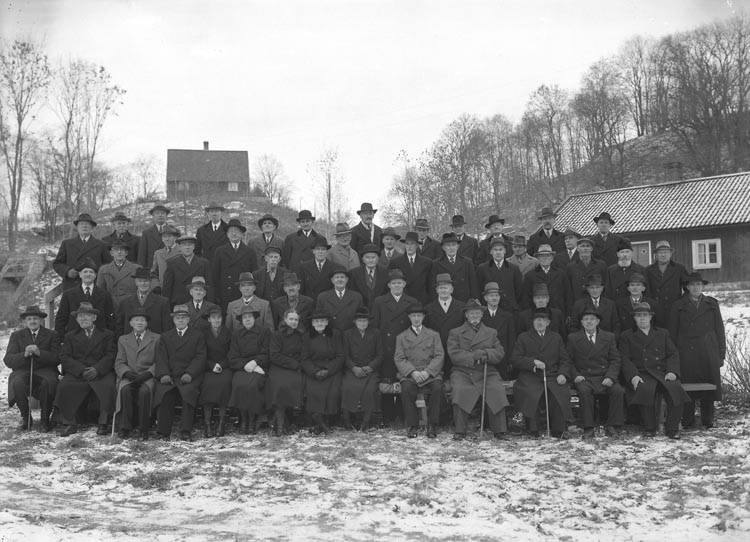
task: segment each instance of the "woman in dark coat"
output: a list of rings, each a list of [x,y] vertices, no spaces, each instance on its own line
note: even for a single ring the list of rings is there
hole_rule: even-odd
[[[377,329],[369,327],[370,315],[366,308],[357,312],[354,318],[355,328],[345,331],[343,335],[345,370],[341,387],[343,423],[346,429],[353,429],[351,422],[351,414],[360,410],[364,411],[360,431],[365,432],[369,427],[372,412],[378,410],[380,403],[379,378],[379,369],[381,365],[383,356],[383,348],[381,336]]]
[[[231,388],[230,406],[240,411],[241,431],[244,434],[256,433],[255,422],[256,416],[264,412],[265,406],[264,388],[267,378],[267,372],[269,368],[269,354],[270,330],[257,321],[261,313],[250,306],[245,306],[236,318],[242,323],[242,327],[233,331],[229,356],[229,363],[234,372]]]
[[[272,332],[269,350],[270,360],[266,398],[267,405],[275,410],[275,423],[274,432],[277,437],[284,433],[286,409],[292,407],[301,407],[303,400],[304,379],[301,363],[305,340],[304,327],[300,325],[299,315],[295,309],[288,309],[284,314],[278,331]]]
[[[341,403],[341,391],[342,371],[344,363],[343,347],[340,332],[333,329],[331,320],[327,314],[317,310],[312,316],[308,339],[303,352],[302,367],[306,375],[306,411],[311,414],[315,427],[315,434],[330,432],[323,416],[337,414]]]
[[[703,295],[703,286],[709,282],[703,279],[698,272],[688,274],[685,284],[689,292],[672,304],[669,322],[670,337],[678,349],[680,364],[680,378],[683,383],[713,383],[716,387],[716,391],[690,392],[692,401],[685,403],[682,420],[684,428],[695,427],[695,400],[699,398],[701,407],[701,422],[707,428],[713,427],[714,419],[714,401],[721,400],[722,394],[720,369],[724,362],[726,351],[726,340],[723,320],[718,302],[715,298]]]
[[[224,436],[226,429],[226,411],[232,386],[232,371],[229,364],[228,355],[231,337],[231,332],[223,325],[222,308],[214,304],[203,317],[208,320],[207,327],[202,327],[205,340],[207,353],[205,374],[201,386],[199,404],[203,406],[204,418],[204,437]],[[214,406],[219,407],[219,416],[218,429],[212,423],[212,411]]]

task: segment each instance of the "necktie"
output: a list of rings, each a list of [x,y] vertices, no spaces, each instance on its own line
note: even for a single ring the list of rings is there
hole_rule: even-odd
[[[273,271],[269,271],[268,275],[272,283],[275,280],[276,272],[274,269]]]
[[[592,334],[588,335],[589,341],[593,344],[595,344],[595,340],[594,335],[590,335]]]
[[[339,299],[343,299],[343,291],[337,291],[337,292]]]
[[[594,300],[594,307],[597,308],[598,308],[599,304],[599,300],[598,298]]]
[[[455,264],[455,259],[454,257],[450,257],[449,260],[451,264]]]
[[[216,225],[213,226],[213,230],[215,233],[218,229],[218,226]]]
[[[373,287],[374,278],[373,277],[373,270],[368,270],[368,274],[367,281],[369,288],[372,289]]]
[[[86,330],[86,335],[87,339],[90,339],[92,334],[92,330],[88,329],[90,330]]]
[[[35,342],[36,340],[37,335],[37,331],[35,331],[31,333],[32,337],[32,342]]]
[[[184,330],[178,330],[178,335],[181,339],[182,336],[183,338]]]
[[[171,247],[166,247],[166,252],[168,255],[171,251]]]
[[[392,255],[392,251],[391,250],[387,250],[386,253],[386,257],[389,259],[391,259]]]
[[[157,228],[159,233],[162,233],[162,230],[163,226],[162,225],[158,225]]]
[[[200,303],[196,303],[195,306],[197,311],[200,311],[201,307],[201,304]]]
[[[91,291],[90,287],[86,287],[85,292],[85,297],[88,299],[92,298],[91,297]]]
[[[272,237],[267,236],[266,235],[265,240],[266,245],[270,245],[272,238]]]
[[[411,256],[410,258],[409,256],[409,260],[410,266],[413,266],[414,262],[414,256]]]
[[[321,271],[322,273],[323,262],[318,262],[317,266],[320,273]]]
[[[239,246],[238,242],[237,244],[232,245],[234,246],[234,250],[237,251],[239,247]]]
[[[136,341],[139,346],[141,343],[142,338],[140,334],[137,334],[136,337]]]
[[[572,261],[573,255],[574,257],[574,252],[573,250],[569,250],[569,257]]]
[[[493,310],[489,311],[491,318],[494,318],[495,314],[495,311],[491,311]]]
[[[139,301],[141,305],[143,305],[145,301],[145,295],[143,295],[139,294]]]

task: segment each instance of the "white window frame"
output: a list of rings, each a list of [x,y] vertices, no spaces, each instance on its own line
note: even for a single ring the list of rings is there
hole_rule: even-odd
[[[712,239],[708,239],[692,240],[692,257],[693,269],[717,269],[722,267],[722,254],[721,239],[717,238]],[[707,255],[708,253],[708,246],[715,243],[716,247],[716,252],[717,262],[712,262],[700,263],[699,258],[700,249],[701,245],[705,245]]]
[[[632,241],[631,244],[633,248],[633,252],[635,253],[637,249],[636,247],[640,245],[646,245],[648,250],[647,263],[644,267],[648,265],[653,261],[652,259],[651,240],[645,240],[643,241]],[[633,260],[635,261],[638,259],[634,257]]]
[[[237,182],[229,182],[228,181],[227,186],[229,192],[239,192],[239,183]]]

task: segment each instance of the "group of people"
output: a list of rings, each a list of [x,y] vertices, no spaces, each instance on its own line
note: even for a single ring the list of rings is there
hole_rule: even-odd
[[[298,229],[284,238],[277,235],[278,219],[268,213],[256,221],[260,232],[251,236],[238,218],[223,221],[224,206],[212,203],[205,208],[209,220],[190,236],[167,222],[171,210],[160,204],[150,210],[154,223],[139,237],[128,231],[130,219],[120,212],[112,218],[113,233],[99,241],[91,233],[97,222],[85,212],[73,222],[78,234],[63,241],[53,265],[65,285],[52,330],[44,327],[45,312],[30,306],[20,316],[25,326],[11,335],[4,361],[10,368],[9,403],[18,405],[22,419],[19,430],[33,427],[28,397],[39,398],[43,432],[60,423],[60,436],[70,436],[93,410],[102,436],[118,425],[120,437],[149,438],[155,411],[157,438],[170,439],[177,404],[181,404],[180,438],[192,441],[195,409],[203,408],[204,437],[225,435],[229,409],[238,412],[241,433],[255,433],[261,416],[267,416],[277,436],[289,426],[289,409],[303,407],[318,433],[327,433],[336,416],[346,429],[368,430],[378,412],[386,423],[401,415],[410,438],[418,436],[421,413],[428,437],[436,437],[446,397],[451,400],[455,439],[466,437],[469,413],[481,404],[495,438],[506,438],[509,402],[504,381],[513,381],[514,407],[524,414],[529,433],[538,435],[542,411],[546,413],[550,433],[564,439],[572,419],[570,387],[578,391],[583,438],[594,437],[596,400],[606,401],[606,435],[616,436],[626,420],[627,406],[637,407],[646,436],[656,434],[658,403],[667,401],[666,435],[679,439],[679,426],[696,427],[694,400],[700,400],[701,423],[708,428],[714,424],[714,401],[721,398],[720,368],[725,354],[725,335],[718,302],[702,293],[706,280],[671,259],[674,251],[666,240],[657,242],[655,262],[645,268],[634,262],[630,241],[610,231],[616,221],[606,212],[592,218],[599,231],[591,237],[555,229],[556,214],[548,207],[539,214],[540,229],[529,237],[505,235],[505,219],[493,214],[485,225],[489,233],[481,242],[466,233],[464,218],[457,214],[439,241],[430,237],[428,221],[420,218],[403,238],[392,228],[381,228],[372,222],[377,211],[369,202],[361,205],[358,225],[336,224],[334,245],[313,228],[315,217],[306,209],[297,214]],[[716,390],[688,396],[680,382],[712,383]]]

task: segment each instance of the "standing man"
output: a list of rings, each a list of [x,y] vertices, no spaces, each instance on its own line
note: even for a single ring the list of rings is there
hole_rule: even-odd
[[[515,311],[519,309],[523,302],[523,282],[522,275],[518,267],[511,264],[505,259],[506,245],[502,239],[497,238],[493,240],[490,249],[490,254],[491,258],[487,261],[479,265],[477,270],[478,284],[479,288],[484,288],[487,283],[496,283],[505,295],[509,310]]]
[[[302,294],[316,300],[319,294],[332,288],[332,284],[331,279],[333,271],[340,267],[335,264],[327,258],[328,251],[331,247],[323,237],[319,236],[314,240],[312,248],[313,259],[306,261],[301,264],[299,273],[302,286],[301,287]]]
[[[617,302],[617,300],[628,296],[628,287],[631,277],[636,273],[645,278],[645,268],[632,260],[632,246],[628,238],[620,238],[617,248],[617,252],[618,262],[608,267],[604,295],[609,298]],[[644,291],[647,285],[644,278]]]
[[[357,212],[361,220],[352,230],[351,247],[355,252],[361,252],[362,247],[367,244],[372,244],[377,245],[378,249],[382,248],[381,236],[382,232],[381,228],[372,223],[377,210],[373,208],[372,204],[366,202],[361,204],[361,208]]]
[[[441,338],[443,349],[447,349],[447,342],[450,331],[463,323],[463,308],[465,303],[453,297],[454,284],[449,274],[443,273],[437,275],[435,288],[437,293],[437,298],[424,307],[425,317],[425,324],[431,329],[437,332]],[[447,354],[444,358],[443,370],[445,375],[449,376],[451,369],[451,360]]]
[[[152,255],[153,262],[151,267],[152,287],[157,295],[161,294],[168,261],[181,255],[179,248],[176,244],[176,240],[181,236],[180,230],[170,225],[164,225],[161,232],[162,244],[163,246],[155,251]]]
[[[208,280],[211,275],[209,261],[195,254],[195,249],[197,242],[197,237],[190,235],[184,235],[176,240],[182,255],[168,260],[163,282],[162,295],[168,299],[171,306],[188,302],[190,298],[187,286],[191,283],[194,276],[203,276]]]
[[[389,267],[391,262],[404,253],[404,249],[397,245],[397,241],[401,239],[401,237],[393,228],[390,227],[383,229],[381,236],[383,247],[380,257],[379,264]]]
[[[429,236],[430,229],[427,219],[421,218],[417,218],[414,228],[418,236],[418,242],[419,246],[418,250],[419,254],[427,258],[432,261],[442,256],[442,251],[441,244]]]
[[[363,300],[361,294],[346,287],[349,281],[349,272],[341,268],[336,268],[331,275],[331,280],[333,284],[333,289],[325,291],[318,295],[315,306],[316,310],[329,315],[334,328],[343,331],[354,327],[354,315],[363,305]]]
[[[642,303],[648,303],[650,307],[656,304],[654,300],[643,295],[646,281],[644,276],[639,273],[633,273],[630,277],[627,283],[627,289],[628,293],[627,297],[621,297],[614,301],[619,322],[618,327],[622,330],[634,327],[632,317],[632,313],[636,306]]]
[[[530,271],[536,268],[539,262],[536,258],[527,254],[527,242],[525,237],[521,235],[517,235],[513,237],[512,242],[513,255],[506,260],[511,264],[517,266],[523,278]]]
[[[136,286],[136,293],[122,300],[117,311],[116,335],[120,336],[130,333],[131,329],[129,321],[129,315],[137,311],[147,314],[147,328],[155,334],[160,334],[169,329],[173,326],[169,302],[166,298],[156,294],[150,289],[151,281],[149,272],[144,268],[138,268],[132,276]]]
[[[523,310],[518,313],[518,332],[519,334],[534,328],[533,322],[535,312],[539,309],[546,309],[548,312],[549,325],[547,326],[549,330],[560,334],[564,342],[567,338],[567,332],[564,315],[558,308],[549,308],[550,298],[549,291],[547,285],[543,283],[538,283],[533,286],[532,297],[533,307],[528,309]]]
[[[213,280],[215,291],[215,303],[221,307],[222,313],[226,315],[227,306],[229,302],[239,297],[240,293],[236,283],[241,272],[251,272],[257,268],[257,263],[255,251],[248,247],[242,240],[247,229],[238,219],[233,218],[227,224],[227,236],[230,242],[217,248],[212,262]]]
[[[306,322],[311,316],[313,312],[315,303],[313,299],[300,293],[301,287],[301,283],[296,274],[291,272],[284,273],[282,285],[285,295],[277,297],[271,304],[271,310],[273,321],[273,330],[278,329],[285,312],[290,309],[294,309],[298,314],[301,321]]]
[[[121,301],[127,297],[135,293],[136,289],[132,276],[139,267],[136,263],[127,259],[130,250],[130,246],[122,239],[115,239],[109,247],[111,255],[113,259],[110,263],[105,264],[99,269],[96,282],[97,287],[102,289],[110,293],[116,311]]]
[[[195,254],[209,261],[213,261],[214,252],[222,245],[229,243],[229,240],[226,234],[227,230],[227,223],[223,220],[222,214],[226,209],[221,205],[213,202],[204,208],[209,218],[209,222],[199,227],[196,231],[196,237]]]
[[[390,269],[399,269],[403,274],[406,281],[406,286],[405,293],[414,298],[424,305],[428,300],[430,296],[429,281],[432,271],[432,261],[428,258],[419,254],[419,235],[415,232],[407,232],[403,242],[405,246],[405,253],[391,261],[389,265]]]
[[[666,328],[670,325],[668,321],[672,306],[683,294],[683,289],[688,273],[684,265],[674,262],[672,258],[674,251],[669,242],[664,239],[656,242],[656,261],[646,267],[647,288],[651,296],[656,300],[654,322],[654,326]]]
[[[53,263],[53,267],[57,274],[62,277],[63,289],[66,290],[80,284],[77,268],[86,257],[95,264],[96,269],[100,268],[102,264],[109,262],[111,258],[108,252],[106,244],[92,235],[92,231],[97,224],[88,213],[81,213],[73,223],[77,230],[77,235],[71,238],[63,240],[57,255]]]
[[[155,251],[163,247],[162,236],[163,229],[166,225],[167,215],[171,212],[168,208],[161,204],[156,204],[149,212],[153,219],[153,225],[142,232],[138,250],[138,258],[137,263],[142,267],[151,269],[153,264],[153,255]]]
[[[563,252],[565,248],[563,233],[555,229],[556,219],[558,215],[549,207],[544,207],[539,214],[538,219],[541,223],[541,228],[535,233],[530,236],[528,243],[528,252],[535,255],[541,245],[550,245],[555,253]]]
[[[670,335],[678,350],[681,370],[681,380],[685,383],[710,383],[716,386],[716,391],[690,392],[691,400],[686,403],[683,418],[683,428],[695,428],[695,399],[700,400],[701,423],[707,428],[712,428],[714,423],[714,402],[722,399],[722,393],[720,369],[723,365],[726,354],[726,341],[724,325],[718,301],[714,298],[703,294],[703,288],[708,283],[697,271],[688,275],[685,282],[688,292],[672,305],[669,321]]]
[[[78,329],[78,319],[76,315],[76,309],[83,303],[87,303],[97,310],[96,327],[102,330],[107,329],[114,331],[116,322],[114,306],[111,294],[95,284],[97,272],[94,262],[90,259],[86,258],[77,266],[76,270],[81,281],[79,285],[63,291],[58,309],[55,318],[55,330],[58,336],[64,338],[68,332]]]
[[[557,253],[553,261],[553,265],[565,272],[567,265],[578,260],[579,256],[577,249],[577,242],[581,237],[581,235],[568,227],[563,234],[564,244],[564,249]]]
[[[361,250],[362,265],[350,271],[351,285],[353,290],[357,291],[362,295],[364,307],[371,309],[375,299],[388,291],[388,268],[379,264],[379,250],[377,246],[373,244],[364,244]]]
[[[583,237],[577,241],[577,249],[578,259],[569,263],[564,269],[570,285],[572,298],[574,302],[579,299],[586,297],[585,283],[593,276],[598,276],[602,279],[607,276],[607,265],[601,260],[592,259],[592,253],[594,245],[591,239]]]
[[[11,408],[17,403],[22,419],[17,429],[21,431],[28,430],[32,425],[28,397],[32,396],[39,400],[41,408],[41,430],[46,433],[51,430],[50,416],[58,382],[58,363],[59,339],[54,331],[42,327],[42,323],[48,315],[35,306],[29,306],[19,315],[26,327],[15,331],[10,336],[4,358],[5,365],[12,371],[8,379],[8,403]],[[31,388],[28,386],[32,377]]]
[[[485,228],[490,230],[490,234],[479,243],[479,252],[478,261],[481,263],[489,261],[490,257],[490,251],[493,241],[497,239],[501,239],[506,244],[506,248],[512,244],[512,238],[504,234],[503,230],[506,220],[498,215],[491,215],[485,225]]]
[[[282,284],[284,275],[289,271],[280,265],[282,256],[277,246],[269,246],[266,250],[264,258],[266,264],[252,273],[257,283],[257,296],[269,302],[283,294]]]
[[[452,231],[456,236],[459,242],[458,255],[469,258],[476,267],[478,265],[479,255],[479,242],[473,237],[466,234],[465,227],[466,223],[464,217],[461,215],[456,215],[452,217],[450,226]]]
[[[603,260],[607,266],[615,265],[618,260],[618,246],[622,237],[616,234],[611,233],[611,229],[615,223],[614,219],[607,212],[603,212],[592,220],[597,224],[598,231],[595,235],[591,236],[594,246],[592,258]]]
[[[489,282],[484,286],[483,295],[487,309],[482,318],[482,322],[487,326],[495,330],[505,353],[511,353],[514,347],[516,338],[516,327],[514,314],[502,308],[501,301],[503,293],[497,283]],[[516,376],[511,364],[505,363],[498,367],[501,377],[505,380],[514,380]]]
[[[271,311],[271,306],[268,301],[255,295],[257,282],[252,273],[248,272],[244,272],[239,275],[237,285],[241,294],[237,299],[233,300],[228,304],[225,325],[231,331],[242,329],[241,318],[243,309],[249,308],[257,313],[254,320],[258,322],[259,327],[273,328],[273,317]]]
[[[137,263],[138,259],[138,250],[140,241],[140,237],[132,234],[128,231],[129,224],[133,221],[122,212],[116,212],[111,222],[113,226],[114,230],[111,234],[102,238],[103,242],[110,246],[117,240],[124,242],[128,248],[127,255],[128,261]]]
[[[331,260],[334,264],[347,270],[351,270],[359,266],[360,262],[358,253],[350,246],[352,239],[352,232],[347,223],[337,223],[335,234],[336,243],[328,250],[327,259]]]
[[[248,242],[248,246],[256,253],[256,262],[262,262],[265,254],[265,249],[270,246],[275,246],[279,248],[283,255],[284,240],[275,234],[279,224],[278,220],[271,214],[264,214],[257,222],[259,228],[261,233],[251,237]],[[253,272],[255,269],[251,269]]]
[[[281,260],[283,260],[290,271],[300,273],[300,268],[302,263],[313,258],[312,249],[316,242],[321,240],[327,244],[326,238],[317,232],[312,228],[315,218],[309,210],[303,210],[298,213],[296,220],[300,227],[298,231],[291,233],[285,238],[281,255]]]
[[[460,301],[465,302],[470,298],[477,298],[479,295],[479,287],[477,283],[477,275],[472,260],[466,257],[462,257],[457,255],[459,244],[458,240],[453,233],[446,233],[443,237],[441,243],[444,253],[442,257],[434,261],[432,268],[433,284],[435,284],[435,277],[439,274],[448,273],[452,279],[454,284],[454,297]]]
[[[601,275],[592,275],[587,277],[584,284],[586,291],[586,295],[578,299],[574,302],[573,308],[568,328],[571,333],[580,329],[580,321],[584,311],[588,307],[593,307],[598,312],[599,318],[598,328],[605,331],[612,332],[618,339],[621,331],[616,304],[610,299],[602,296],[604,287]]]
[[[529,308],[533,307],[532,297],[534,285],[539,284],[546,284],[549,291],[550,301],[549,306],[560,310],[565,317],[572,307],[572,297],[570,293],[570,285],[566,275],[562,270],[552,267],[552,264],[555,254],[550,245],[543,244],[539,246],[538,251],[535,256],[540,262],[539,266],[533,271],[526,275],[524,279],[525,298],[524,296],[525,307]]]

